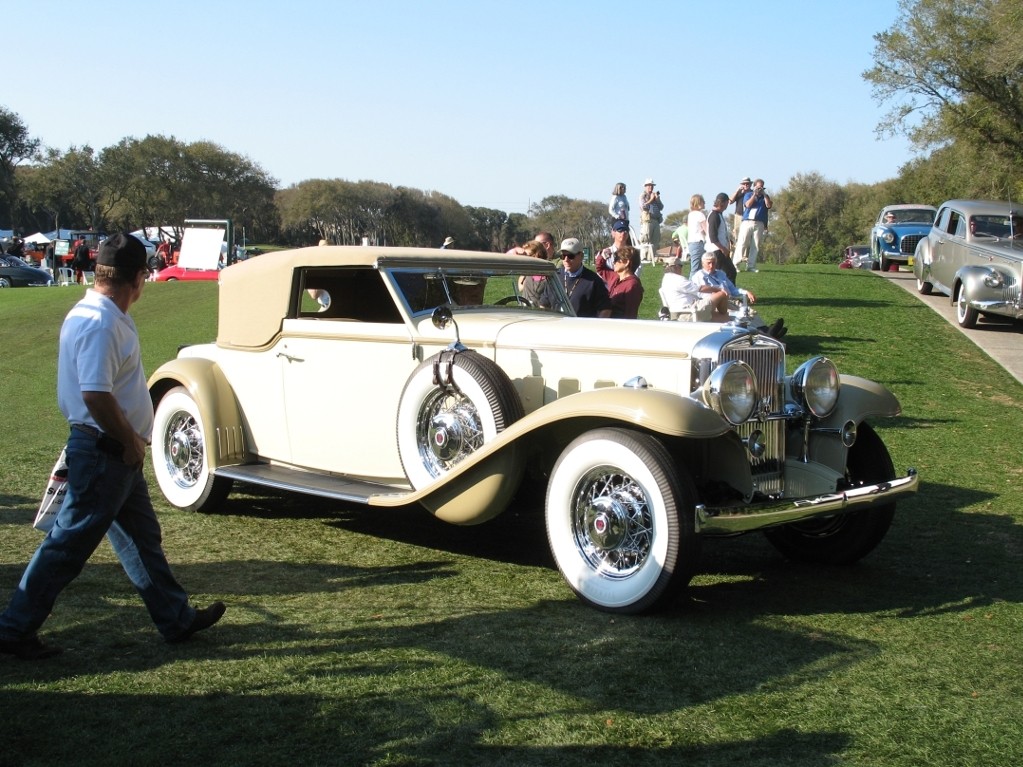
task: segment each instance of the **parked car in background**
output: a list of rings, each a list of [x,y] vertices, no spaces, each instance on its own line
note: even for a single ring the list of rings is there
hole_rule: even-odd
[[[845,248],[843,252],[843,259],[839,266],[845,268],[873,269],[875,264],[869,245],[853,245]]]
[[[45,286],[51,284],[52,280],[50,273],[42,269],[30,266],[24,261],[16,256],[0,255],[0,288],[36,286]]]
[[[975,327],[980,316],[993,315],[1023,319],[1023,206],[1014,207],[1004,202],[964,200],[952,200],[943,204],[927,237],[919,243],[913,267],[919,293],[928,294],[935,290],[949,296],[956,306],[957,322],[964,328]]]
[[[918,242],[926,236],[930,229],[937,211],[933,206],[914,204],[887,205],[881,211],[870,235],[871,254],[877,268],[886,272],[892,264],[907,264],[913,256]]]
[[[220,274],[218,331],[215,343],[184,347],[148,380],[156,412],[152,446],[155,477],[166,500],[182,510],[213,511],[236,481],[370,505],[379,510],[416,503],[450,524],[474,525],[498,516],[524,488],[545,495],[546,526],[552,555],[567,583],[585,603],[610,612],[635,613],[661,606],[687,584],[695,570],[701,537],[764,530],[771,543],[794,561],[844,565],[861,559],[886,536],[898,498],[917,489],[916,472],[897,476],[886,446],[866,420],[898,415],[898,400],[876,382],[839,374],[831,360],[817,355],[787,375],[785,344],[745,324],[576,318],[564,283],[550,261],[528,257],[433,249],[322,246],[281,252],[226,267]]]
[[[206,280],[215,281],[219,279],[220,271],[219,269],[186,268],[179,265],[172,265],[158,271],[153,279],[156,281],[177,281]]]

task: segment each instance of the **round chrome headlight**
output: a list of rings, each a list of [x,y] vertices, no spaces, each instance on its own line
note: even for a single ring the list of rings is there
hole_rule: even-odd
[[[840,378],[836,367],[828,358],[821,356],[810,359],[801,365],[792,376],[792,387],[794,396],[816,417],[823,418],[829,415],[834,409],[837,403],[840,389]]]
[[[896,237],[894,233],[890,231],[886,231],[882,236],[882,238],[886,243],[891,244],[895,241]]]
[[[743,361],[733,360],[717,366],[705,382],[701,391],[703,402],[721,415],[732,425],[738,425],[747,421],[753,413],[758,401],[756,378],[751,367]]]

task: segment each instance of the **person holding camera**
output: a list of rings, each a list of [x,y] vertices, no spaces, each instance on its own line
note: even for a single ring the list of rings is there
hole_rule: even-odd
[[[728,203],[734,205],[734,209],[731,236],[734,251],[734,245],[738,243],[738,235],[744,209],[743,205],[745,196],[752,186],[752,180],[747,176],[740,181],[735,192],[728,199]]]
[[[773,207],[773,202],[765,190],[763,178],[754,180],[751,190],[745,194],[743,202],[743,215],[739,230],[738,246],[733,257],[733,263],[738,268],[743,260],[747,262],[746,271],[755,273],[758,254],[768,225],[768,211]]]
[[[649,243],[652,247],[654,260],[659,249],[660,237],[660,228],[663,217],[663,204],[659,191],[654,191],[655,184],[652,178],[646,178],[644,185],[644,191],[641,196],[641,222],[640,239],[642,243]]]

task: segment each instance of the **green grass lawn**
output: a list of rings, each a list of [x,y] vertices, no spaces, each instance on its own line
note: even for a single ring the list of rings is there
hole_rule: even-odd
[[[877,550],[855,567],[831,569],[789,564],[758,535],[706,542],[700,570],[680,602],[655,617],[612,617],[579,604],[550,562],[540,505],[522,502],[493,522],[472,529],[447,526],[418,509],[380,510],[258,490],[233,493],[221,514],[200,516],[172,510],[154,489],[169,559],[198,604],[222,598],[230,609],[220,625],[181,646],[164,645],[106,543],[59,601],[42,633],[66,652],[35,665],[0,656],[0,765],[220,764],[265,765],[778,765],[1009,766],[1023,763],[1023,492],[1023,387],[916,298],[870,273],[825,266],[767,267],[740,282],[757,293],[765,319],[785,316],[790,369],[813,354],[828,354],[842,371],[879,380],[900,398],[904,415],[875,424],[901,473],[915,465],[924,480],[919,495],[900,504],[893,528]],[[67,431],[55,404],[56,335],[80,288],[0,290],[0,447],[0,602],[5,603],[41,536],[30,525],[48,473]],[[134,310],[149,373],[181,344],[213,340],[216,321],[216,284],[151,284]],[[643,316],[656,316],[660,269],[647,266]]]

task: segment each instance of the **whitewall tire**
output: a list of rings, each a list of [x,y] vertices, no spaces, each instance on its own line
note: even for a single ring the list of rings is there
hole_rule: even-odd
[[[160,490],[171,505],[188,511],[210,511],[226,499],[232,484],[231,480],[214,476],[210,471],[207,458],[208,449],[207,430],[196,403],[184,387],[176,387],[165,394],[156,408],[152,447],[154,471]]]
[[[546,524],[551,551],[561,573],[578,597],[586,603],[607,612],[636,613],[659,607],[675,595],[692,577],[698,552],[694,515],[695,491],[685,468],[675,466],[668,452],[656,438],[643,433],[621,428],[601,428],[582,434],[565,448],[551,473],[546,502]]]

